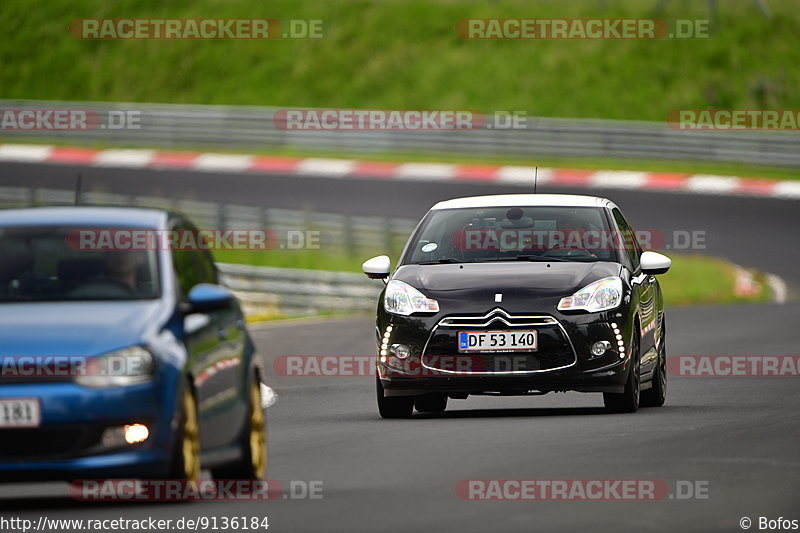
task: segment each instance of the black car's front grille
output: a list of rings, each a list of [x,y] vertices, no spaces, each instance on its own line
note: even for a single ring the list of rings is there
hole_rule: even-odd
[[[512,315],[499,308],[496,308],[485,315],[473,316],[452,316],[443,318],[436,327],[463,327],[478,328],[487,327],[493,325],[502,325],[515,327],[528,326],[539,326],[558,325],[558,321],[553,317],[545,315]]]
[[[85,450],[97,444],[99,440],[99,432],[86,428],[70,426],[62,427],[49,427],[25,429],[6,429],[0,430],[0,461],[4,460],[57,459],[79,456]]]
[[[513,316],[498,308],[485,315],[473,316],[446,317],[439,322],[432,332],[424,349],[423,364],[430,369],[471,374],[550,371],[570,366],[576,362],[576,357],[573,347],[560,324],[555,318],[548,316]],[[458,349],[458,331],[490,331],[517,329],[536,329],[538,337],[537,351],[527,352],[460,353]]]

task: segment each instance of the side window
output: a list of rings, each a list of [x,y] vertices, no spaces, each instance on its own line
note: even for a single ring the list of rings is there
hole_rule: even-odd
[[[199,280],[200,283],[218,284],[217,274],[217,270],[210,253],[206,250],[202,250],[194,253],[194,258],[197,267]]]
[[[197,252],[185,250],[172,250],[173,264],[178,284],[179,292],[182,300],[186,300],[188,293],[195,285],[201,282],[198,270],[196,267],[193,257]]]
[[[179,285],[179,292],[182,300],[185,300],[191,288],[200,283],[217,283],[217,271],[209,252],[205,250],[184,250],[176,249],[172,251],[173,264],[177,281]],[[179,224],[174,225],[173,229],[178,232],[187,231],[196,231],[196,229],[188,224]]]
[[[633,270],[637,269],[639,265],[641,250],[640,246],[633,231],[619,210],[615,208],[613,211],[613,215],[622,237],[624,251],[627,255],[631,263]]]
[[[199,282],[196,269],[192,257],[193,251],[176,250],[172,250],[173,265],[178,285],[179,292],[181,299],[185,301],[190,289]]]

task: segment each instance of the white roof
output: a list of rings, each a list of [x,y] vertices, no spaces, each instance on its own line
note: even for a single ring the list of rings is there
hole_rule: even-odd
[[[440,202],[434,205],[431,210],[462,208],[491,207],[534,206],[563,207],[606,207],[613,208],[617,206],[608,199],[597,197],[578,195],[550,194],[508,194],[504,195],[492,195],[457,198]]]

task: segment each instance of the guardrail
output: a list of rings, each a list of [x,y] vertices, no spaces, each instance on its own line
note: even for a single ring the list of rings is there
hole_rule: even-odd
[[[259,229],[268,230],[280,235],[290,231],[317,231],[321,250],[355,256],[378,252],[398,255],[408,237],[416,225],[416,220],[392,217],[362,216],[301,210],[207,202],[193,200],[139,195],[128,195],[95,191],[83,191],[78,200],[81,205],[126,206],[152,207],[172,210],[184,213],[201,229]],[[0,186],[0,207],[15,207],[75,204],[75,192],[63,189]]]
[[[95,144],[160,147],[219,148],[238,150],[296,149],[310,151],[388,154],[406,152],[433,153],[477,153],[496,156],[553,156],[575,158],[592,157],[721,161],[800,167],[800,134],[795,131],[775,132],[683,131],[670,128],[666,123],[655,122],[529,117],[524,129],[491,129],[440,131],[290,131],[276,126],[275,115],[281,109],[268,107],[254,107],[9,100],[0,100],[0,109],[75,109],[92,110],[104,121],[110,112],[134,112],[140,115],[141,129],[90,129],[82,131],[0,131],[3,137],[19,141],[35,138],[72,144]]]
[[[291,316],[313,315],[331,313],[350,313],[374,311],[377,304],[377,298],[383,287],[383,282],[366,278],[364,274],[266,267],[256,267],[218,263],[222,282],[233,290],[242,303],[246,315],[253,317],[261,317],[278,315]]]

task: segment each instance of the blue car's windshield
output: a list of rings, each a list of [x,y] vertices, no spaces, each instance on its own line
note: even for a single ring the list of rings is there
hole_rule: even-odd
[[[151,299],[159,297],[158,259],[156,250],[122,251],[83,246],[77,237],[85,229],[96,235],[103,228],[49,227],[0,227],[0,302],[63,301]]]
[[[563,207],[520,206],[516,207],[487,207],[444,209],[430,212],[409,245],[403,264],[426,264],[456,262],[516,261],[616,261],[619,247],[618,235],[611,230],[603,209],[592,207]]]

